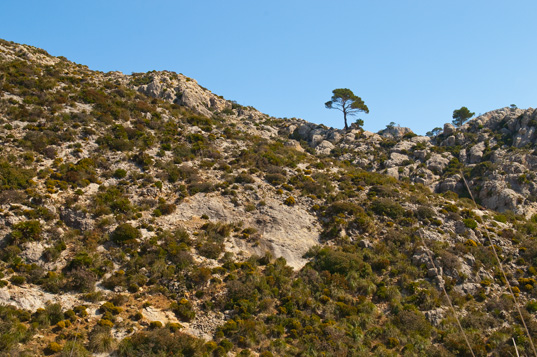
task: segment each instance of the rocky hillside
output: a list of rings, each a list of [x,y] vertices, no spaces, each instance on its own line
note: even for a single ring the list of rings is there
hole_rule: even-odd
[[[338,355],[472,355],[516,355],[513,338],[519,351],[529,355],[531,346],[506,283],[512,286],[531,336],[537,334],[537,259],[534,172],[535,111],[508,108],[487,113],[456,129],[448,123],[437,137],[420,137],[405,128],[391,127],[379,133],[368,133],[355,125],[347,132],[295,119],[277,119],[214,94],[186,76],[167,71],[143,73],[98,72],[30,46],[0,40],[0,322],[0,350],[3,355],[145,355]],[[480,206],[473,205],[462,179],[464,175]],[[495,246],[506,272],[506,281],[491,247]],[[451,311],[444,288],[456,309]]]

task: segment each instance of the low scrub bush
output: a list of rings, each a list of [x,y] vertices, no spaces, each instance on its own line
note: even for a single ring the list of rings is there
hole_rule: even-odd
[[[121,244],[134,241],[141,237],[141,233],[138,229],[127,223],[123,223],[118,226],[110,235],[110,239],[117,244]]]

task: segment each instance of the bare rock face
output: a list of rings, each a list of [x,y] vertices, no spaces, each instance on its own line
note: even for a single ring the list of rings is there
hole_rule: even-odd
[[[225,197],[200,193],[179,204],[175,213],[164,218],[172,224],[178,220],[188,221],[206,214],[210,220],[228,223],[242,222],[247,226],[256,228],[260,235],[259,244],[252,246],[241,240],[236,240],[232,243],[237,251],[242,250],[250,254],[264,255],[265,251],[270,251],[276,257],[284,257],[289,265],[297,269],[301,268],[307,262],[302,257],[311,247],[319,243],[320,228],[315,217],[297,205],[292,207],[287,206],[276,200],[269,198],[265,199],[266,205],[259,208],[255,211],[247,213],[242,207],[236,207]]]
[[[54,65],[60,61],[58,58],[51,56],[42,50],[36,51],[31,51],[28,49],[35,49],[35,47],[24,45],[16,44],[12,47],[6,47],[0,44],[0,58],[3,58],[7,60],[15,60],[21,58],[23,58],[29,61],[45,65]]]
[[[220,98],[209,91],[200,87],[195,80],[188,80],[184,76],[184,81],[179,81],[176,91],[178,94],[178,103],[180,104],[198,111],[210,117],[212,114],[211,110],[220,111],[227,108],[231,108],[231,104],[226,101],[222,98]]]
[[[440,233],[429,230],[422,228],[421,228],[416,231],[416,235],[423,239],[439,241],[444,241],[445,239]]]
[[[434,269],[435,265],[438,266],[438,261],[432,262],[431,261],[430,256],[434,256],[434,252],[433,254],[428,248],[421,246],[416,249],[416,250],[413,256],[412,256],[411,260],[413,264],[418,266],[423,265],[425,265],[428,270],[433,269]],[[437,274],[436,270],[435,272],[434,271],[435,275]]]
[[[319,145],[323,145],[317,150],[321,150],[327,154],[329,154],[328,148],[333,149],[337,144],[342,142],[342,140],[353,141],[355,136],[360,131],[354,130],[350,132],[345,132],[341,130],[332,128],[328,128],[323,125],[319,125],[311,123],[303,123],[292,133],[300,139],[305,141],[317,149]]]
[[[313,246],[319,244],[319,238],[320,228],[315,218],[305,210],[296,206],[292,207],[286,206],[275,200],[268,200],[266,206],[262,207],[250,222],[262,233],[261,240],[266,242],[276,256],[284,257],[289,265],[296,269],[300,268],[307,262],[302,256]]]
[[[461,294],[465,294],[463,295],[469,294],[474,295],[478,292],[481,287],[481,285],[477,283],[473,283],[467,282],[469,283],[465,283],[458,285],[454,286],[454,290]]]
[[[513,190],[509,188],[505,187],[505,183],[501,181],[487,181],[480,192],[479,197],[481,200],[482,204],[488,208],[503,212],[507,210],[511,210],[517,213],[523,213],[518,209],[519,204],[523,202],[524,198]]]
[[[208,117],[212,116],[214,111],[221,111],[225,109],[231,109],[231,103],[200,86],[195,80],[182,75],[165,71],[163,72],[156,72],[152,74],[151,83],[139,86],[138,90],[144,94],[188,107]]]
[[[534,127],[521,127],[516,134],[513,142],[513,146],[518,147],[523,147],[529,144],[531,144],[535,142],[536,132],[536,128]]]
[[[186,221],[190,220],[194,217],[200,217],[205,214],[213,221],[234,222],[236,218],[241,217],[241,212],[230,202],[224,197],[211,196],[203,193],[199,193],[192,197],[184,200],[178,207],[177,211],[173,214],[166,217],[166,220],[173,222],[175,220],[181,220]]]
[[[158,321],[164,325],[168,323],[177,323],[179,322],[171,311],[163,311],[151,306],[143,308],[142,313],[143,317],[149,322]]]
[[[0,304],[4,304],[27,310],[34,311],[40,308],[44,308],[47,303],[59,303],[66,308],[70,308],[78,302],[75,296],[67,293],[61,295],[44,292],[40,289],[28,286],[10,286],[9,289],[6,287],[0,289]]]
[[[170,102],[174,102],[177,98],[176,92],[174,90],[170,90],[171,82],[168,77],[161,75],[155,74],[153,80],[150,84],[140,86],[139,91],[149,96],[156,98],[162,99]]]
[[[21,252],[20,256],[28,262],[31,263],[36,263],[40,262],[42,256],[45,249],[44,243],[40,242],[29,242],[25,244],[25,248],[23,252]]]
[[[82,231],[90,230],[93,226],[93,220],[90,215],[86,212],[78,210],[74,208],[64,208],[60,213],[60,217],[65,224],[69,227],[73,228],[78,229]]]

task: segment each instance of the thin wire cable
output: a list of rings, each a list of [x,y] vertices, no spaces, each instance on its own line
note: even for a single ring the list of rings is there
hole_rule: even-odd
[[[513,338],[512,337],[513,345],[514,345],[517,357],[520,357],[516,343],[515,339]]]
[[[444,293],[449,303],[449,305],[456,320],[458,326],[460,330],[463,335],[467,345],[473,357],[475,357],[475,355],[468,338],[461,324],[453,305],[451,300],[445,288],[445,284],[440,284]],[[420,235],[420,239],[423,245],[426,249],[426,253],[432,265],[435,270],[437,277],[440,280],[441,279],[438,268],[436,266],[432,257],[431,252],[426,244],[424,239]]]
[[[535,356],[537,357],[537,352],[534,345],[532,338],[530,334],[524,318],[521,311],[518,301],[515,295],[512,290],[511,284],[510,284],[502,264],[496,251],[495,246],[491,239],[489,233],[488,235],[488,230],[485,230],[485,235],[489,242],[493,252],[501,271],[510,293],[513,299],[528,338],[532,349]],[[468,184],[462,171],[461,170],[461,175],[466,187],[475,206],[478,210],[478,206],[470,189]]]
[[[74,350],[74,349],[76,345],[76,340],[78,336],[78,333],[80,325],[80,319],[77,319],[77,328],[75,334],[75,339],[74,337],[72,348],[69,357],[72,357]]]

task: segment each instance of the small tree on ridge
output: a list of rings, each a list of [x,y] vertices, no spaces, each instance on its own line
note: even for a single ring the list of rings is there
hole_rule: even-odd
[[[354,94],[350,89],[344,88],[339,88],[332,91],[333,95],[330,101],[325,103],[325,107],[329,109],[336,109],[343,112],[344,118],[345,130],[348,131],[347,115],[352,116],[359,112],[369,113],[369,110],[362,99]]]
[[[455,126],[459,127],[463,125],[464,123],[475,115],[475,113],[470,111],[468,108],[463,106],[459,109],[453,111],[453,117],[452,115],[453,120],[452,122]]]

